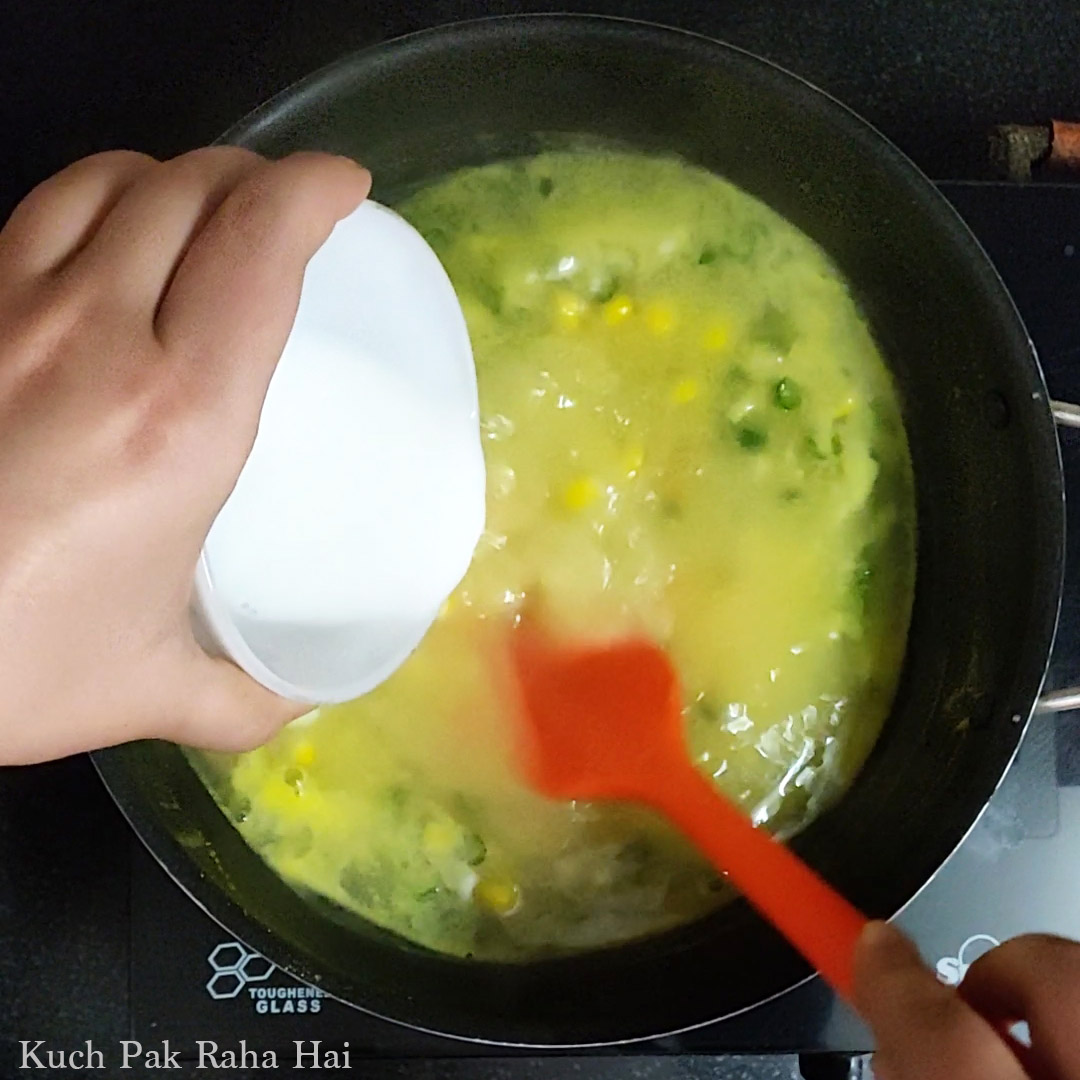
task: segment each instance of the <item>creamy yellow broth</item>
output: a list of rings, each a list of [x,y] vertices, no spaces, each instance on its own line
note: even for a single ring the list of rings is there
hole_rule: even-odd
[[[488,475],[488,527],[466,578],[417,652],[385,685],[359,702],[319,711],[252,754],[202,761],[206,777],[246,840],[287,880],[433,949],[488,958],[512,958],[605,945],[657,931],[709,911],[723,895],[713,872],[663,823],[634,808],[548,802],[524,788],[513,766],[502,648],[517,613],[528,603],[559,633],[584,637],[643,631],[670,649],[683,678],[687,740],[694,761],[757,821],[787,833],[801,826],[844,788],[866,756],[888,711],[902,661],[914,575],[913,496],[907,447],[891,380],[843,280],[815,244],[761,203],[714,176],[676,161],[582,151],[463,171],[415,195],[401,208],[438,250],[461,296],[475,347]]]

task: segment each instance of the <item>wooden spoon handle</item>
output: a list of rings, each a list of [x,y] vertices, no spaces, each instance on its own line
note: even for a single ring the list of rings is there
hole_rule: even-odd
[[[850,1002],[853,982],[853,962],[856,943],[868,920],[786,846],[752,824],[745,814],[712,786],[698,771],[688,764],[674,773],[668,770],[663,792],[658,792],[655,803],[733,883],[743,896],[816,968],[838,994]]]

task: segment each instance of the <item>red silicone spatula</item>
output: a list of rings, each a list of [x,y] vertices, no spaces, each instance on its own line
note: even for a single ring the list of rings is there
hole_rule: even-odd
[[[855,945],[867,919],[779,841],[751,825],[749,819],[692,766],[683,741],[679,680],[665,652],[650,641],[631,640],[591,647],[556,645],[527,622],[514,631],[512,653],[521,696],[523,764],[533,785],[544,794],[563,799],[626,800],[648,805],[670,819],[731,881],[748,901],[786,937],[840,995],[850,1000]]]

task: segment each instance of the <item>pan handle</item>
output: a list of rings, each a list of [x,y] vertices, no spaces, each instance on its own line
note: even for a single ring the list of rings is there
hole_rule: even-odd
[[[1053,418],[1057,425],[1063,427],[1080,428],[1080,405],[1055,400],[1051,400],[1050,405]]]
[[[1036,712],[1053,713],[1065,712],[1080,709],[1080,687],[1074,686],[1044,693],[1038,700],[1036,706]]]
[[[1057,713],[1080,709],[1080,686],[1071,686],[1045,693],[1039,699],[1036,705],[1036,712]],[[1051,400],[1050,405],[1053,418],[1056,424],[1061,427],[1080,428],[1080,406],[1066,402]]]

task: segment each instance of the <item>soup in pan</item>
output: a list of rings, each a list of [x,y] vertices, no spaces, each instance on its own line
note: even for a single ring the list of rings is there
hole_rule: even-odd
[[[513,720],[504,671],[507,634],[525,604],[568,640],[644,633],[668,649],[681,675],[688,754],[759,824],[788,835],[840,794],[862,763],[889,711],[903,657],[914,579],[914,505],[910,461],[895,388],[844,281],[818,246],[762,203],[707,172],[670,159],[583,150],[464,170],[415,194],[400,208],[439,253],[460,295],[474,344],[488,477],[488,525],[468,574],[415,654],[388,682],[360,701],[311,713],[254,753],[199,759],[208,783],[245,838],[286,881],[433,949],[464,956],[510,960],[610,945],[702,916],[724,898],[723,883],[666,823],[632,806],[548,802],[525,786],[512,761]]]

